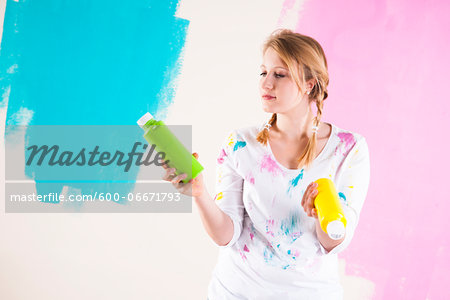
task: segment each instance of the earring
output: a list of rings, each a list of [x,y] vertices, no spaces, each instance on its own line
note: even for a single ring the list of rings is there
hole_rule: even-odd
[[[305,94],[309,95],[310,93],[310,91],[306,91],[308,92]]]

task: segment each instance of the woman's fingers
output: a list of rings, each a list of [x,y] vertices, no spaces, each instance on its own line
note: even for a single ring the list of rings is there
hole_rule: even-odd
[[[312,210],[315,208],[314,201],[314,200],[317,195],[318,191],[314,188],[312,192],[310,194],[308,205],[308,214],[309,216],[313,216]]]
[[[163,180],[168,181],[172,181],[175,177],[175,173],[176,169],[174,168],[166,168],[166,172],[163,177]]]
[[[185,179],[188,176],[186,175],[188,174],[185,173],[181,174],[172,179],[171,182],[176,185],[178,185],[179,184],[181,180]]]
[[[305,203],[306,205],[308,198],[309,200],[309,196],[312,190],[311,185],[312,187],[312,183],[310,183],[307,188],[302,199],[302,206],[305,206]]]
[[[164,161],[161,157],[160,159],[159,157],[158,162],[159,163],[163,165],[161,165],[164,169],[168,169],[169,167],[167,164],[167,163],[162,164]]]
[[[201,188],[201,183],[199,181],[200,175],[186,183],[180,182],[189,176],[185,173],[179,174],[177,177],[176,172],[176,168],[172,168],[166,163],[162,164],[165,160],[159,159],[157,160],[163,165],[161,165],[166,171],[163,176],[163,180],[171,182],[174,187],[178,191],[183,194],[192,196],[192,192],[193,188]],[[198,160],[199,155],[195,152],[191,154]]]
[[[170,168],[168,164],[166,163],[163,164],[164,160],[161,158],[159,158],[158,161],[161,165],[166,171],[166,175],[162,178],[165,180],[167,180],[167,175],[168,177],[171,173],[168,171],[172,171],[172,169],[174,173],[177,170],[174,168]],[[196,159],[198,159],[199,155],[195,152],[193,154]],[[169,181],[171,181],[170,179]]]
[[[317,185],[315,182],[311,182],[308,186],[306,192],[305,190],[304,196],[302,200],[302,207],[303,205],[305,211],[308,216],[313,217],[315,216],[315,211],[314,200],[318,193],[317,188],[316,190]]]

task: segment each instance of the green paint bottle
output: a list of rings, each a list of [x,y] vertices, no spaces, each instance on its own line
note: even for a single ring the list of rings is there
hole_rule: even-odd
[[[150,146],[155,144],[155,151],[166,153],[165,160],[169,160],[168,164],[170,168],[176,168],[175,175],[186,173],[187,177],[181,182],[186,183],[197,176],[204,168],[202,166],[196,159],[175,136],[164,123],[165,122],[155,120],[151,114],[148,112],[138,120],[137,124],[145,131],[144,138],[149,142]]]

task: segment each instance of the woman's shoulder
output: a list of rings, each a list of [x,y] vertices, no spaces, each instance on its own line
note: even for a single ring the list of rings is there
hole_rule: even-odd
[[[254,125],[250,125],[239,127],[237,127],[228,131],[227,136],[228,138],[232,138],[244,140],[249,141],[256,139],[256,137],[260,131],[264,128],[264,124],[256,124]]]
[[[334,141],[336,144],[335,154],[338,151],[344,154],[348,154],[356,145],[361,144],[366,144],[366,140],[365,136],[361,133],[356,131],[343,128],[335,124],[330,123],[332,126]]]
[[[334,124],[329,123],[335,128],[333,128],[334,132],[334,135],[338,137],[341,142],[351,141],[355,141],[355,142],[366,138],[364,136],[362,133],[356,131],[343,128],[333,123]]]
[[[264,124],[253,124],[255,125],[250,125],[237,128],[234,131],[236,135],[241,137],[241,138],[249,140],[251,139],[255,139],[258,133],[264,128]]]
[[[252,148],[258,145],[258,142],[256,138],[259,132],[264,128],[264,124],[257,124],[255,125],[250,125],[246,126],[238,127],[231,129],[227,132],[226,137],[224,141],[224,147],[228,149],[236,150],[238,148],[247,148],[251,147]]]

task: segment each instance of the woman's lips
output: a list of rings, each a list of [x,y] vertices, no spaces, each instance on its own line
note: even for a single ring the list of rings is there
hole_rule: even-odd
[[[276,98],[274,97],[265,95],[261,97],[265,100],[272,100]]]

